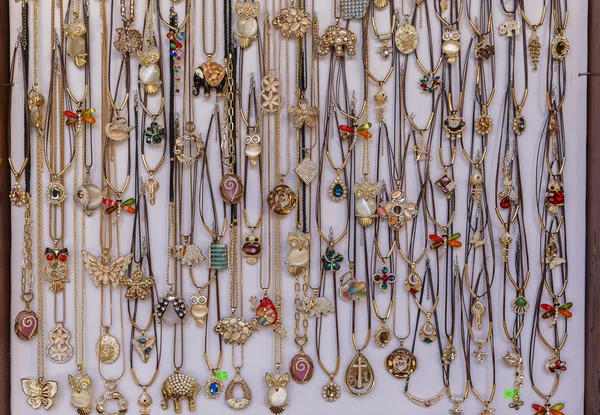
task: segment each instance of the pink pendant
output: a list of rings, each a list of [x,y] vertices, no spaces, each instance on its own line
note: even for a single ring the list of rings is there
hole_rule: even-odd
[[[293,380],[298,383],[303,384],[307,383],[312,378],[314,371],[314,365],[312,359],[307,355],[302,352],[293,357],[290,364],[290,373]]]
[[[241,199],[243,194],[243,184],[241,178],[237,175],[232,173],[228,173],[224,175],[220,185],[220,191],[221,195],[225,202],[230,204],[234,204],[238,203]]]
[[[22,310],[16,317],[15,321],[14,330],[19,339],[26,341],[33,339],[37,335],[38,331],[38,318],[36,314],[31,310]]]

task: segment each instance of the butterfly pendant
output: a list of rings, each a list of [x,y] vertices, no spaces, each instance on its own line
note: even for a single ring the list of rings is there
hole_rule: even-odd
[[[108,249],[105,249],[102,255],[97,257],[85,251],[82,251],[83,261],[87,270],[90,274],[95,285],[99,286],[101,282],[103,285],[112,284],[113,288],[117,286],[124,276],[131,262],[133,256],[131,253],[114,259],[110,256]]]
[[[24,378],[25,379],[21,379],[23,392],[28,396],[28,404],[34,409],[38,409],[42,407],[47,410],[53,406],[53,399],[58,390],[58,382],[51,380],[47,381]]]

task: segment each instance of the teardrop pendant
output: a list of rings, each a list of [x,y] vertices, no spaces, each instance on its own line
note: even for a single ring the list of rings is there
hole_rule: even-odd
[[[349,392],[356,396],[364,396],[368,394],[373,390],[375,383],[375,377],[374,372],[370,364],[364,355],[359,351],[352,360],[346,370],[345,379],[345,385]]]
[[[225,391],[225,399],[227,403],[230,408],[238,410],[245,409],[251,402],[252,398],[252,394],[250,389],[248,385],[238,373],[232,380],[227,387]],[[234,398],[234,391],[236,387],[240,387],[243,392],[243,397],[239,399]]]

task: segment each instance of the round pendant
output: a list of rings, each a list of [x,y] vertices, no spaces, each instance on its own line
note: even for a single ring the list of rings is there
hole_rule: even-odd
[[[127,412],[128,408],[128,404],[126,400],[122,394],[116,391],[112,390],[113,391],[107,391],[97,399],[96,404],[96,410],[99,414],[104,415],[123,415]],[[118,412],[112,413],[107,411],[104,407],[107,401],[111,400],[117,401],[118,407]]]
[[[93,212],[101,206],[102,202],[102,190],[97,186],[91,183],[87,183],[80,186],[74,196],[74,200],[84,211],[86,215],[91,216]]]
[[[340,386],[331,380],[330,382],[325,385],[322,389],[322,397],[328,401],[329,402],[333,402],[340,398],[340,393],[341,389]]]
[[[80,36],[75,36],[67,39],[67,52],[69,57],[74,58],[81,54],[85,53],[85,39]]]
[[[314,365],[312,359],[307,355],[303,351],[293,357],[290,363],[290,373],[292,378],[296,383],[303,384],[309,382],[312,377],[314,373]]]
[[[15,183],[11,188],[9,192],[9,199],[12,205],[17,206],[22,206],[26,201],[26,193],[24,189],[19,183]]]
[[[524,116],[519,115],[513,119],[513,131],[514,131],[516,135],[522,135],[525,131],[527,124],[526,120]]]
[[[269,193],[268,197],[267,202],[270,208],[275,214],[280,215],[286,215],[293,211],[297,203],[297,197],[290,187],[286,185],[278,185]]]
[[[221,380],[217,377],[213,375],[208,378],[205,384],[205,396],[210,399],[216,399],[222,394],[223,388],[223,384]]]
[[[195,134],[194,135],[195,128],[195,124],[189,120],[185,125],[185,133],[176,138],[174,152],[178,160],[182,163],[187,164],[191,164],[204,155],[204,145],[202,139]],[[186,154],[185,149],[188,142],[192,145],[188,146],[195,150],[195,154],[190,151],[191,154]],[[222,178],[224,180],[227,175]]]
[[[58,205],[63,203],[66,198],[66,190],[64,186],[60,182],[52,181],[48,186],[46,190],[46,197],[49,203],[54,205]]]
[[[359,352],[351,361],[346,370],[345,379],[345,386],[353,395],[360,396],[364,396],[371,392],[375,385],[375,377],[374,372],[370,364],[364,355]]]
[[[241,409],[245,409],[251,402],[252,398],[252,394],[250,389],[247,383],[243,380],[239,374],[236,374],[225,390],[225,398],[226,402],[230,408],[238,410]],[[234,391],[236,387],[241,388],[243,393],[243,397],[237,400],[234,395]]]
[[[120,354],[120,347],[118,341],[113,336],[109,334],[105,334],[97,341],[96,348],[96,352],[98,356],[102,363],[109,364],[114,363],[118,358]]]
[[[390,374],[397,378],[402,379],[406,378],[412,374],[416,370],[418,363],[416,357],[408,350],[404,348],[400,348],[393,351],[386,359],[386,368]]]
[[[158,83],[160,80],[160,67],[154,63],[155,64],[144,65],[140,65],[138,73],[139,82],[144,85],[152,85]]]
[[[22,311],[17,315],[15,319],[14,330],[18,338],[25,341],[33,339],[37,335],[38,331],[38,326],[39,322],[36,313],[31,310],[26,309]]]
[[[475,129],[477,133],[484,136],[490,134],[493,128],[493,119],[489,115],[485,113],[475,119]]]
[[[567,55],[569,51],[570,46],[569,42],[562,34],[558,34],[553,40],[551,46],[552,54],[553,58],[559,60],[563,60]]]
[[[225,202],[230,204],[234,204],[238,203],[241,199],[243,195],[243,186],[242,179],[237,175],[232,173],[228,173],[223,176],[221,181],[220,188],[220,193],[222,197]]]
[[[385,347],[390,341],[392,337],[392,335],[391,331],[387,325],[383,324],[382,325],[378,327],[374,335],[375,341],[377,346],[380,347]]]
[[[395,37],[395,43],[398,50],[402,53],[406,55],[413,53],[416,49],[418,44],[418,34],[414,26],[408,23],[406,23],[397,27]]]
[[[277,310],[270,298],[264,297],[260,302],[256,308],[256,318],[259,324],[263,326],[269,326],[275,324],[278,320],[278,315]]]

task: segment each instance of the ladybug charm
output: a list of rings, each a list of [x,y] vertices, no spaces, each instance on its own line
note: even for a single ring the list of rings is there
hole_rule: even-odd
[[[269,326],[277,323],[278,319],[278,315],[277,310],[271,299],[266,296],[264,296],[262,300],[258,301],[257,297],[253,296],[250,300],[252,303],[252,310],[256,310],[256,318],[259,324],[263,326]]]

